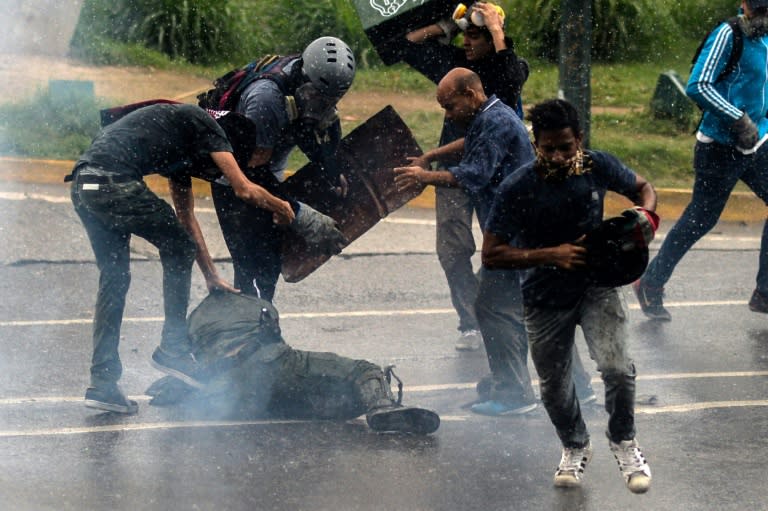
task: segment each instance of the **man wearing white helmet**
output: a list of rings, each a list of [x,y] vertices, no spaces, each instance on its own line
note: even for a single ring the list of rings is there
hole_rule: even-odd
[[[244,170],[249,178],[292,204],[296,213],[296,220],[291,226],[311,244],[318,244],[318,250],[334,254],[339,252],[346,241],[331,218],[290,197],[282,183],[289,154],[297,147],[320,169],[318,179],[312,184],[331,197],[346,194],[346,182],[337,165],[334,154],[341,137],[341,127],[335,106],[352,84],[356,68],[355,57],[348,45],[336,37],[322,37],[310,43],[302,54],[275,58],[262,70],[254,74],[250,83],[236,92],[237,98],[228,97],[234,109],[256,123],[257,129],[255,137],[256,155],[253,167]],[[233,260],[235,286],[245,293],[255,294],[272,301],[281,268],[281,249],[284,230],[273,222],[269,211],[253,207],[236,198],[228,183],[213,183],[212,195],[223,234]],[[223,103],[206,106],[222,107]]]

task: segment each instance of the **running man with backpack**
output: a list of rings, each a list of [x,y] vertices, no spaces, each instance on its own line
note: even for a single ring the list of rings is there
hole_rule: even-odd
[[[346,181],[339,168],[334,154],[342,135],[336,105],[352,84],[357,67],[352,50],[342,40],[332,37],[321,37],[308,45],[302,54],[281,57],[271,56],[222,77],[214,82],[216,88],[198,97],[200,106],[216,110],[234,110],[257,124],[254,139],[256,154],[251,166],[244,170],[249,179],[291,203],[297,216],[292,228],[320,251],[331,254],[339,253],[346,241],[333,219],[292,198],[282,184],[289,154],[297,147],[321,170],[313,185],[331,200],[346,193]],[[284,228],[273,223],[271,212],[251,206],[239,199],[226,181],[212,183],[212,196],[223,235],[233,260],[235,286],[245,293],[272,300],[281,269],[281,252]]]
[[[669,321],[672,317],[663,304],[663,289],[678,263],[691,247],[715,226],[736,183],[741,179],[760,198],[768,204],[768,149],[764,143],[768,137],[768,6],[768,0],[742,0],[741,7],[743,14],[737,18],[737,23],[725,21],[709,34],[695,63],[685,91],[704,111],[696,136],[694,155],[695,178],[692,199],[680,218],[667,235],[656,257],[651,261],[646,272],[633,286],[644,315],[654,320]],[[768,220],[763,229],[756,286],[749,303],[749,309],[755,312],[768,313]],[[732,55],[739,52],[739,46],[742,52],[732,70],[727,72]]]

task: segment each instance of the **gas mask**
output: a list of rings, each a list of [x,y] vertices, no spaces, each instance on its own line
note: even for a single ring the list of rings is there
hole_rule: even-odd
[[[456,7],[452,15],[452,18],[461,31],[465,31],[471,26],[473,25],[477,27],[485,27],[485,21],[484,16],[481,12],[474,9],[474,4],[471,4],[469,8],[463,3],[459,3]],[[490,5],[498,12],[503,26],[504,23],[505,13],[501,6],[491,3]]]
[[[322,125],[327,123],[329,118],[336,118],[336,112],[335,106],[339,98],[326,96],[317,91],[317,90],[310,81],[298,87],[294,95],[297,117],[303,125],[322,127]]]
[[[756,38],[768,35],[768,13],[763,9],[758,10],[752,17],[748,18],[745,16],[739,16],[739,24],[746,36],[750,38]]]

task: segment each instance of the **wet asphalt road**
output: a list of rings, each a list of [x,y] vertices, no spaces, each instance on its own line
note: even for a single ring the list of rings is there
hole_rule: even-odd
[[[561,450],[542,407],[523,418],[477,417],[462,406],[475,398],[474,382],[488,370],[483,352],[460,354],[453,349],[456,321],[434,250],[433,211],[402,209],[305,280],[296,284],[280,283],[276,299],[286,340],[297,348],[330,351],[383,364],[394,363],[405,384],[405,401],[437,409],[444,421],[434,436],[422,437],[374,434],[361,419],[345,423],[273,421],[229,421],[196,410],[152,408],[141,393],[160,375],[148,364],[161,328],[160,265],[146,245],[137,242],[121,350],[125,367],[122,388],[140,401],[140,414],[129,417],[99,414],[82,406],[90,353],[90,325],[97,273],[84,233],[70,206],[65,187],[5,183],[0,186],[0,385],[0,510],[243,510],[247,509],[314,510],[767,510],[764,461],[768,456],[768,317],[750,312],[745,305],[754,286],[760,225],[722,225],[685,258],[667,288],[667,301],[674,319],[665,325],[644,321],[630,292],[632,350],[638,370],[637,436],[653,470],[653,487],[647,495],[635,496],[626,491],[603,435],[607,415],[598,404],[584,410],[596,450],[582,489],[565,491],[552,488],[552,476]],[[197,211],[223,274],[231,275],[209,202],[201,202]],[[194,273],[192,305],[205,295],[202,278]]]

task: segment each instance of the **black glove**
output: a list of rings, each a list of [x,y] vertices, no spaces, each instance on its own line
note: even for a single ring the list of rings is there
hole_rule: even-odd
[[[758,140],[758,131],[755,124],[746,112],[731,126],[731,130],[737,136],[736,146],[741,149],[750,149],[754,147]]]
[[[319,212],[307,205],[300,202],[300,206],[294,221],[291,225],[292,229],[304,238],[308,245],[315,247],[322,253],[328,255],[334,255],[340,253],[343,247],[349,243],[347,239],[344,235],[338,228],[336,221],[332,218]]]

